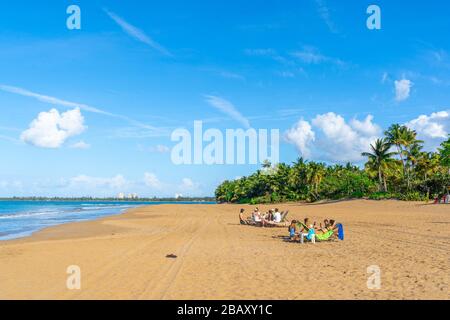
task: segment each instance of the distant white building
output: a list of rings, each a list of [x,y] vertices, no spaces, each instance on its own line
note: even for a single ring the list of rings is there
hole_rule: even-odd
[[[124,198],[125,200],[125,194],[124,193],[120,193],[117,195],[117,199],[123,200]]]
[[[136,199],[138,199],[138,195],[135,193],[130,193],[127,198],[131,200]]]

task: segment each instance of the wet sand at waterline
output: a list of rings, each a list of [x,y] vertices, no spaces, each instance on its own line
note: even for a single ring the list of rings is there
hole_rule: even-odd
[[[290,210],[289,218],[301,219],[307,216],[318,221],[324,218],[334,218],[345,226],[345,241],[310,244],[287,243],[283,239],[288,229],[260,228],[239,225],[238,208],[245,207],[249,214],[252,207],[236,205],[167,205],[143,207],[130,210],[125,214],[95,221],[75,223],[48,228],[26,239],[0,242],[0,299],[449,299],[450,219],[450,205],[435,205],[412,202],[355,200],[320,204],[294,204],[276,205],[282,210]],[[70,264],[81,267],[81,290],[67,290],[67,268]],[[380,266],[381,273],[381,289],[371,291],[367,286],[368,277],[367,268],[372,265]],[[178,258],[166,258],[167,254],[174,254]],[[259,206],[265,210],[270,206]]]

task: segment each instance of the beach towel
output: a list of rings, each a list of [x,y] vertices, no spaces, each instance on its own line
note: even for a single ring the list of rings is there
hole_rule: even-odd
[[[340,223],[337,224],[338,230],[338,239],[342,241],[344,240],[344,229],[342,224]]]
[[[321,234],[317,234],[315,235],[316,239],[316,241],[326,241],[330,239],[334,234],[335,233],[331,230],[325,233]]]

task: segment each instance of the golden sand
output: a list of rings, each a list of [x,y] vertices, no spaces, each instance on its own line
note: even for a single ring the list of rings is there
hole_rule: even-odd
[[[307,216],[316,221],[331,217],[344,224],[346,241],[309,244],[288,243],[282,238],[288,234],[286,229],[260,228],[239,225],[237,205],[172,205],[150,206],[134,209],[120,216],[109,217],[101,220],[63,225],[46,229],[28,238],[0,243],[0,299],[449,299],[450,205],[437,205],[391,201],[374,201],[357,200],[322,204],[294,204],[276,205],[283,210],[290,209],[289,218],[301,219]],[[70,264],[81,267],[81,290],[67,290],[67,268]],[[367,268],[372,265],[380,266],[381,273],[381,288],[377,290],[367,288]],[[167,254],[175,254],[178,258],[166,258]],[[269,206],[259,206],[265,210]]]

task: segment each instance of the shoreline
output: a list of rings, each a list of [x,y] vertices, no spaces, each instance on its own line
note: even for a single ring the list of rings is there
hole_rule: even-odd
[[[177,202],[165,201],[117,201],[113,200],[109,201],[91,200],[93,201],[77,200],[13,200],[13,202],[19,202],[30,203],[28,202],[39,203],[54,202],[61,203],[72,202],[79,203],[81,205],[94,203],[105,204],[126,204],[129,208],[125,209],[117,207],[115,208],[109,208],[113,211],[97,217],[91,217],[85,219],[61,222],[58,222],[53,225],[41,227],[33,231],[26,231],[14,233],[6,233],[2,234],[2,237],[7,237],[13,235],[13,237],[8,239],[0,239],[0,243],[6,241],[10,241],[29,238],[35,234],[50,228],[75,223],[94,221],[108,217],[112,217],[124,214],[129,210],[150,205],[152,206],[164,204],[184,205],[189,204],[207,204],[210,202],[192,201],[181,201]],[[17,211],[13,214],[22,214],[29,211]],[[11,200],[3,200],[7,202]]]
[[[128,214],[129,212],[140,208],[147,207],[145,204],[124,210],[120,213],[115,213],[92,219],[83,221],[72,221],[45,227],[25,236],[10,239],[0,240],[0,244],[22,240],[21,242],[35,241],[42,240],[42,238],[50,237],[54,233],[61,234],[64,230],[52,230],[59,227],[68,226],[72,224],[76,225],[80,225],[92,222],[102,222],[102,220],[108,220],[111,218]],[[346,199],[344,200],[325,200],[312,203],[304,202],[289,202],[274,204],[262,204],[256,205],[242,204],[220,203],[212,204],[206,203],[201,205],[216,205],[239,206],[243,207],[252,206],[267,207],[265,206],[273,207],[287,205],[300,205],[305,206],[324,205],[343,202],[356,201],[362,199]],[[402,201],[400,200],[375,200],[363,199],[366,201],[375,201],[379,202],[386,201]],[[426,203],[411,201],[406,201],[409,203],[415,203],[424,205],[433,204],[431,203]],[[160,206],[166,204],[156,204],[150,206]],[[71,230],[76,227],[75,226],[67,228]],[[189,204],[199,204],[201,203],[193,202]],[[175,203],[172,205],[184,205]],[[59,238],[51,238],[55,240]]]
[[[332,217],[345,225],[346,241],[309,244],[288,243],[283,240],[287,233],[285,228],[256,228],[239,225],[238,212],[242,206],[249,213],[253,206],[235,204],[155,205],[132,208],[119,215],[103,217],[96,220],[71,223],[49,227],[28,237],[0,242],[0,298],[7,299],[231,299],[430,299],[448,299],[450,218],[447,207],[388,200],[382,201],[353,200],[344,202],[308,205],[288,203],[275,205],[283,210],[290,210],[290,219],[300,219],[306,216],[316,220]],[[367,266],[379,265],[383,275],[381,290],[367,290]],[[67,268],[71,265],[80,265],[82,289],[73,291],[66,288]],[[275,206],[260,205],[262,211]],[[169,254],[176,254],[176,259],[165,258]]]

